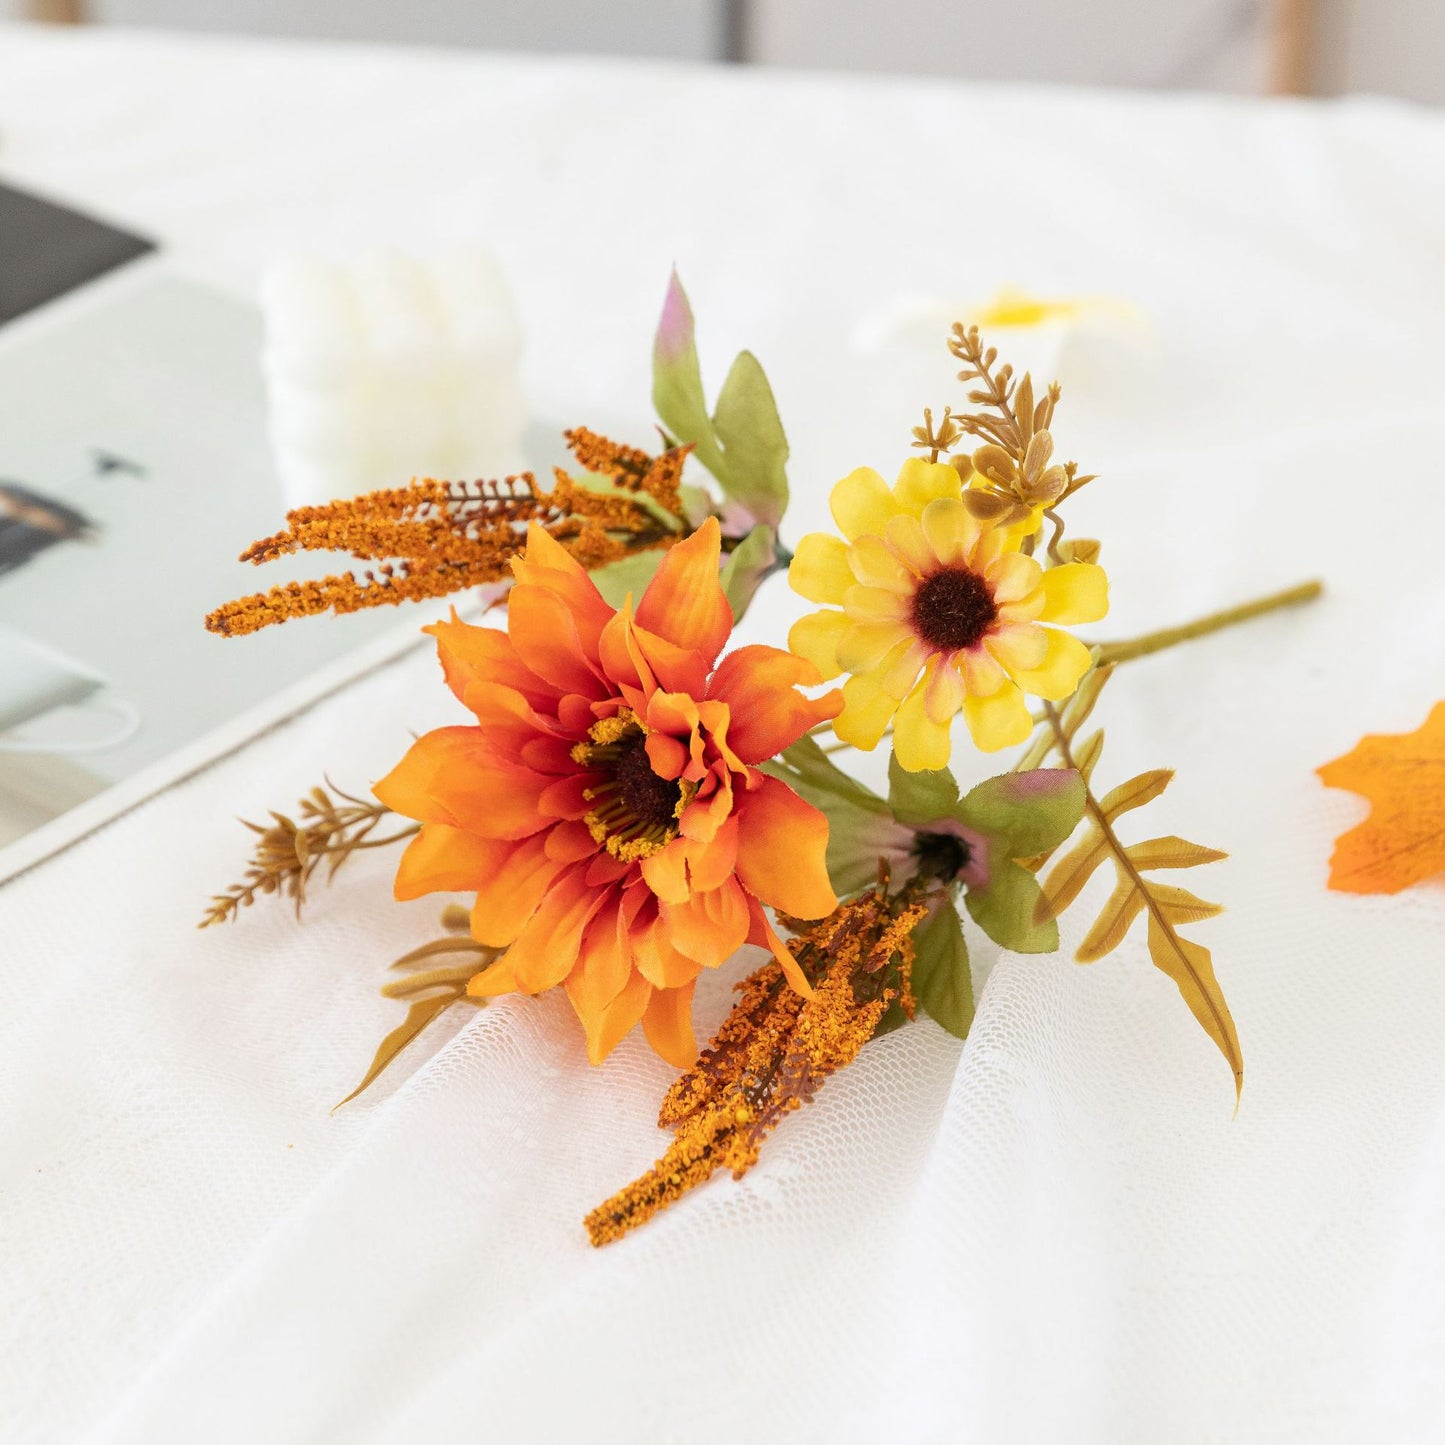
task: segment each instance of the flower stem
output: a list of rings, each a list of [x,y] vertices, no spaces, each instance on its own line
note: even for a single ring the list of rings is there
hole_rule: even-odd
[[[1324,589],[1318,579],[1307,582],[1233,608],[1225,609],[1176,627],[1162,629],[1123,641],[1092,644],[1099,647],[1099,665],[1132,660],[1164,650],[1177,644],[1215,632],[1285,607],[1303,604],[1319,597]]]

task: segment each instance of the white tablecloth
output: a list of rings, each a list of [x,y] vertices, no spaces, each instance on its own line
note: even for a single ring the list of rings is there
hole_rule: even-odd
[[[247,279],[279,253],[484,235],[512,274],[528,339],[527,391],[540,418],[647,437],[649,339],[669,266],[677,260],[698,310],[709,375],[745,344],[768,365],[793,442],[794,538],[821,518],[827,485],[854,464],[897,465],[918,405],[954,399],[945,353],[852,345],[858,326],[909,291],[967,299],[1003,284],[1128,298],[1151,319],[1155,351],[1082,368],[1057,418],[1061,445],[1105,476],[1076,506],[1076,523],[1105,537],[1117,637],[1318,573],[1328,600],[1121,672],[1103,706],[1111,737],[1103,778],[1170,763],[1181,771],[1152,824],[1232,851],[1199,886],[1231,911],[1200,929],[1233,1005],[1248,1069],[1237,1118],[1227,1070],[1137,940],[1088,970],[1060,957],[997,959],[966,1046],[925,1022],[882,1040],[779,1131],[747,1180],[717,1181],[618,1247],[590,1250],[580,1217],[660,1151],[653,1110],[670,1074],[635,1039],[590,1071],[564,1002],[508,1001],[443,1025],[358,1104],[328,1116],[399,1011],[375,993],[386,961],[435,932],[436,904],[390,905],[384,856],[349,865],[299,929],[283,907],[258,907],[234,929],[196,933],[197,906],[236,874],[245,840],[232,818],[288,802],[319,777],[374,780],[418,730],[454,716],[427,655],[411,655],[0,891],[0,1437],[23,1442],[592,1440],[1429,1441],[1445,1432],[1445,887],[1365,900],[1325,892],[1331,839],[1364,811],[1311,772],[1365,732],[1413,730],[1445,690],[1444,452],[1445,120],[1372,100],[1325,105],[1153,96],[0,30],[0,171],[112,212]],[[772,638],[803,606],[775,581],[746,629]],[[728,979],[710,980],[702,1024],[721,1016]]]

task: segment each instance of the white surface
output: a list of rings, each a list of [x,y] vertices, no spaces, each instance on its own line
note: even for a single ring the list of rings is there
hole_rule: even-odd
[[[0,165],[218,256],[242,277],[297,247],[486,234],[516,282],[533,412],[646,437],[648,338],[674,258],[696,304],[710,377],[745,343],[767,364],[793,441],[794,537],[821,521],[827,484],[862,461],[893,469],[918,406],[953,398],[945,354],[851,355],[857,321],[903,292],[988,294],[998,285],[1129,298],[1153,320],[1153,361],[1079,369],[1057,419],[1059,443],[1105,477],[1078,502],[1077,525],[1105,536],[1117,636],[1318,573],[1326,602],[1131,668],[1110,687],[1105,779],[1166,762],[1181,773],[1149,825],[1232,850],[1198,885],[1232,911],[1202,927],[1239,1024],[1248,1077],[1237,1119],[1226,1069],[1136,940],[1089,970],[1059,958],[1000,958],[965,1047],[925,1022],[881,1041],[780,1130],[747,1180],[716,1182],[621,1246],[590,1251],[580,1216],[661,1150],[652,1112],[670,1074],[634,1041],[590,1072],[565,1004],[511,1000],[443,1027],[359,1104],[327,1117],[400,1011],[374,994],[386,960],[435,932],[436,903],[387,904],[387,858],[349,866],[299,930],[282,907],[260,907],[233,929],[196,934],[198,905],[237,873],[246,837],[231,818],[288,802],[326,770],[345,785],[377,778],[418,730],[455,716],[430,662],[415,655],[369,678],[0,892],[0,1436],[28,1442],[937,1440],[1141,1442],[1430,1442],[1445,1433],[1445,1042],[1445,889],[1361,901],[1324,891],[1330,840],[1363,810],[1311,774],[1365,732],[1414,729],[1445,690],[1445,587],[1439,576],[1445,125],[1378,103],[1320,107],[1001,90],[0,33]],[[803,606],[774,581],[749,616],[749,637],[773,637]],[[700,1007],[705,1025],[726,1005],[716,986]]]

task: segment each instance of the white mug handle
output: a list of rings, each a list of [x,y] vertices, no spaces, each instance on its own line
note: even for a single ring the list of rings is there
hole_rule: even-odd
[[[132,704],[115,699],[96,698],[88,700],[86,705],[111,714],[116,722],[112,734],[97,740],[66,743],[50,743],[0,739],[0,753],[16,754],[39,753],[62,755],[75,755],[102,751],[119,745],[129,740],[140,727],[140,714]]]

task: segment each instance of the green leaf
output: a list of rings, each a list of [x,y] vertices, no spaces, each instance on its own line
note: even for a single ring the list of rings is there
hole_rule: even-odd
[[[686,295],[674,271],[653,345],[653,404],[667,433],[678,442],[691,444],[698,460],[718,482],[726,498],[748,509],[756,521],[777,528],[789,501],[785,469],[789,449],[770,386],[760,364],[749,351],[736,357],[718,397],[715,413],[709,416],[697,355],[694,317]]]
[[[761,524],[752,529],[733,550],[721,570],[720,580],[736,621],[741,621],[758,587],[775,568],[776,559],[775,550],[776,532],[772,526]]]
[[[762,764],[763,770],[780,777],[817,806],[816,795],[827,794],[850,802],[860,808],[878,814],[889,815],[888,804],[864,785],[836,766],[813,737],[804,735],[771,762]]]
[[[989,937],[1001,946],[1020,953],[1044,953],[1056,951],[1059,945],[1058,924],[1041,905],[1042,892],[1034,875],[1025,868],[1005,857],[990,857],[987,886],[969,888],[965,896],[965,904],[970,915]]]
[[[717,477],[721,459],[706,406],[696,348],[694,316],[675,270],[671,277],[654,342],[653,365],[653,403],[658,416],[671,437],[680,443],[692,443],[700,462]]]
[[[946,1030],[960,1038],[966,1038],[974,1016],[974,999],[967,945],[957,911],[951,902],[946,901],[919,924],[913,934],[915,957],[912,973],[912,990],[924,1010]]]
[[[704,487],[684,483],[679,485],[679,495],[682,505],[684,519],[689,529],[696,530],[717,510],[712,494]]]
[[[910,772],[901,767],[895,753],[889,758],[889,805],[898,821],[910,826],[918,827],[952,818],[959,801],[957,780],[950,770]]]
[[[607,603],[614,608],[620,608],[630,592],[636,603],[654,576],[665,554],[663,549],[653,549],[628,555],[590,572],[592,580]]]
[[[1037,769],[1029,771],[1005,774],[978,784],[959,804],[955,816],[966,825],[1001,841],[1009,858],[1030,857],[1056,847],[1070,836],[1084,813],[1086,787],[1078,773],[1070,769]]]
[[[719,394],[713,421],[715,434],[722,447],[725,472],[717,477],[727,497],[745,506],[757,520],[778,527],[788,504],[789,492],[785,470],[789,449],[772,390],[761,365],[751,353],[745,350],[737,356]]]

